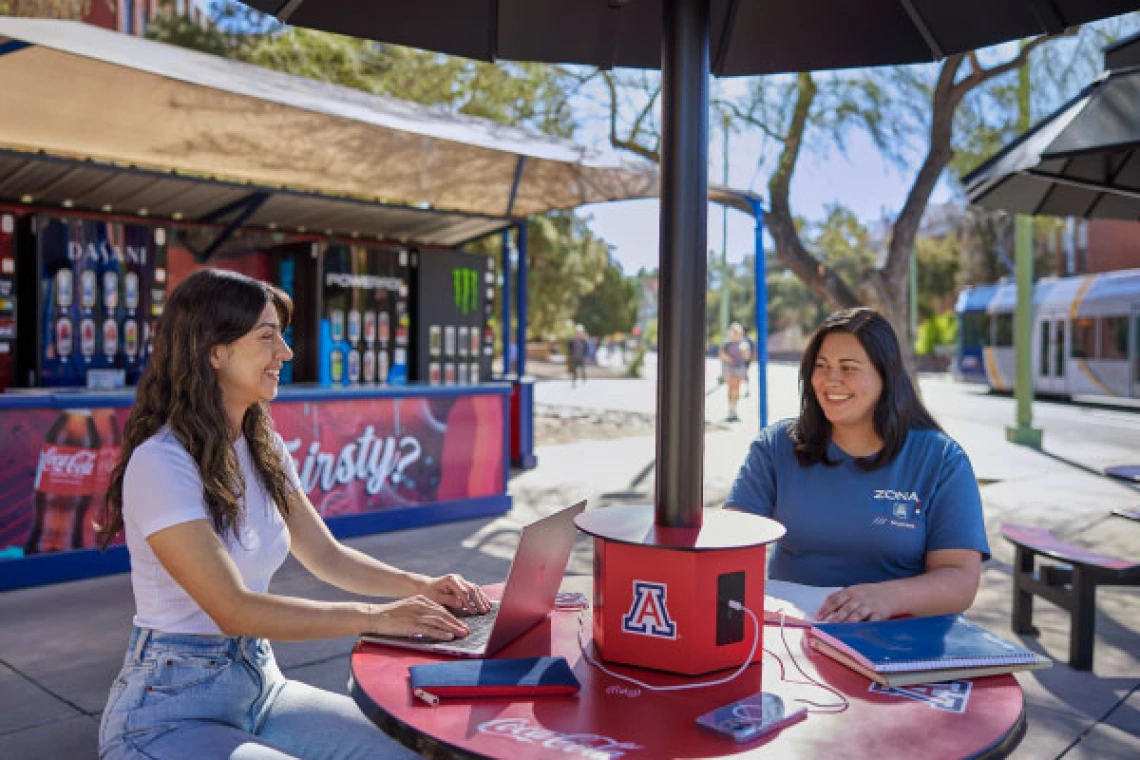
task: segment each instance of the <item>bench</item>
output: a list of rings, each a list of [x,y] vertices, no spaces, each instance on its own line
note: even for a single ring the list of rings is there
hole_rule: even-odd
[[[1071,619],[1070,632],[1069,665],[1078,670],[1092,669],[1095,631],[1095,595],[1097,585],[1140,586],[1140,563],[1099,553],[1061,541],[1047,529],[1014,525],[1003,525],[1002,536],[1016,547],[1013,577],[1012,629],[1015,633],[1036,635],[1038,631],[1032,624],[1032,595],[1038,595],[1068,611]],[[1038,555],[1061,564],[1045,564],[1035,569],[1035,559]]]

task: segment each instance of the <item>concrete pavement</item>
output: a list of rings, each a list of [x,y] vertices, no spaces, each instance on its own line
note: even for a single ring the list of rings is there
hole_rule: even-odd
[[[127,575],[0,593],[0,757],[94,757],[98,720],[107,688],[121,660],[133,608]],[[994,558],[987,564],[972,618],[1003,636],[1018,640],[1009,630],[1011,552],[997,534],[1000,523],[1014,521],[1051,527],[1067,539],[1121,556],[1140,557],[1140,524],[1109,515],[1112,507],[1140,505],[1140,492],[1094,473],[1101,466],[1140,458],[1140,435],[1134,446],[1066,446],[1065,429],[1045,429],[1045,454],[1007,444],[993,424],[959,414],[963,393],[975,392],[934,376],[923,379],[924,398],[942,423],[970,454],[982,488]],[[1025,691],[1029,728],[1015,758],[1140,758],[1140,593],[1135,589],[1103,589],[1099,592],[1095,670],[1085,674],[1066,667],[1068,624],[1065,614],[1038,600],[1035,619],[1042,636],[1020,640],[1058,661],[1054,669],[1018,675]],[[652,501],[654,441],[649,435],[539,447],[539,467],[511,479],[516,509],[501,518],[458,523],[354,539],[349,543],[395,565],[429,573],[457,570],[482,583],[504,578],[521,525],[585,495],[593,506]],[[743,424],[725,425],[726,393],[711,380],[706,404],[705,491],[707,504],[721,504],[757,426],[756,393],[742,403]],[[567,407],[653,412],[652,364],[646,381],[592,379],[576,389],[563,381],[542,382],[535,388],[540,408]],[[351,638],[309,643],[274,643],[286,674],[332,690],[344,690]],[[319,583],[291,559],[272,584],[276,593],[331,599],[348,597]],[[797,405],[795,369],[786,365],[772,365],[769,384],[770,420],[794,415]],[[586,574],[592,566],[589,543],[581,539],[568,572]],[[995,418],[1012,420],[1012,400],[985,396]]]

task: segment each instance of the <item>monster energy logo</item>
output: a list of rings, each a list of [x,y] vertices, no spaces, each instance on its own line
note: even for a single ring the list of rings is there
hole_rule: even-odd
[[[465,316],[476,311],[478,303],[478,291],[479,279],[477,270],[468,268],[458,268],[453,270],[453,289],[455,305],[460,314]]]

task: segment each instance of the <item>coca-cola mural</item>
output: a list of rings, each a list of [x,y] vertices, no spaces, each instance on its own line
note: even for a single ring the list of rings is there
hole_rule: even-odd
[[[456,397],[422,397],[325,401],[318,404],[280,402],[272,406],[276,425],[296,463],[301,482],[318,511],[326,518],[381,509],[492,496],[504,492],[503,397],[496,395]]]
[[[122,428],[129,409],[25,409],[0,411],[0,550],[6,558],[96,546],[98,540],[94,529],[112,469],[119,458]]]
[[[305,490],[323,517],[329,518],[395,508],[486,497],[504,493],[503,398],[497,395],[457,397],[422,397],[309,402],[280,401],[271,406],[276,425],[294,459]],[[11,558],[98,546],[94,524],[99,519],[110,474],[120,454],[123,429],[130,409],[0,409],[0,557]]]

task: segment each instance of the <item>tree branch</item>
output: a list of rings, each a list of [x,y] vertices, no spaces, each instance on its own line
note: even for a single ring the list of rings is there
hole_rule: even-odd
[[[746,111],[742,110],[736,102],[726,101],[720,101],[722,107],[729,111],[735,119],[742,121],[751,126],[756,128],[772,139],[782,143],[787,139],[787,135],[778,132],[774,130],[766,123],[756,118],[753,114],[753,108]]]
[[[1074,28],[1059,35],[1042,35],[1031,39],[1022,46],[1017,56],[1005,62],[988,69],[983,67],[977,58],[976,51],[972,51],[968,54],[971,65],[971,73],[952,87],[953,105],[957,104],[966,93],[989,80],[1015,70],[1027,63],[1031,51],[1051,40],[1066,36],[1073,36],[1078,29]]]
[[[796,274],[810,290],[834,308],[845,308],[858,305],[859,299],[838,274],[817,260],[804,246],[796,228],[789,201],[790,182],[795,169],[813,102],[819,90],[809,73],[800,73],[797,78],[796,99],[791,120],[777,167],[769,182],[770,210],[767,215],[767,226],[776,244],[776,253],[779,260]]]
[[[660,164],[660,157],[657,151],[640,144],[636,140],[637,134],[647,115],[651,110],[660,88],[651,96],[646,107],[642,109],[634,122],[634,127],[629,138],[621,138],[618,134],[617,118],[619,110],[617,88],[611,73],[607,71],[600,72],[610,94],[610,144],[617,149],[624,150],[656,163]]]

